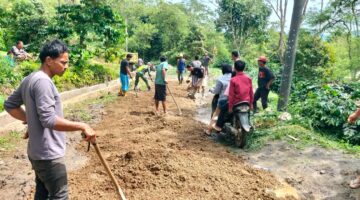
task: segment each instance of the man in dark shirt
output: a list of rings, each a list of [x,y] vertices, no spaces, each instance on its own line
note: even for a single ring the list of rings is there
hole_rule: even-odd
[[[120,74],[121,88],[119,93],[118,96],[126,96],[126,94],[129,89],[129,76],[131,80],[132,78],[132,76],[130,71],[129,62],[131,60],[132,56],[132,54],[127,54],[126,58],[121,61],[120,68]]]
[[[194,67],[191,65],[187,65],[187,70],[190,72],[190,76],[192,76],[192,81],[193,79],[191,86],[188,96],[193,99],[195,99],[195,94],[198,89],[203,85],[204,75],[204,70],[199,67]]]
[[[270,91],[270,87],[275,78],[275,77],[271,71],[267,66],[266,68],[267,58],[264,56],[260,56],[258,59],[259,70],[258,77],[258,87],[255,93],[254,98],[253,106],[255,113],[257,109],[257,105],[256,104],[260,97],[263,109],[266,109],[268,106],[268,96]]]

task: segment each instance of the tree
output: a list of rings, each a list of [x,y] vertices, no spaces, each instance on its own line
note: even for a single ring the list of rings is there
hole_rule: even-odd
[[[232,41],[232,46],[238,50],[245,45],[247,40],[251,38],[262,39],[265,33],[266,33],[265,29],[267,24],[267,20],[271,12],[270,8],[267,7],[262,0],[218,0],[219,7],[218,11],[219,17],[216,23],[219,30],[225,32],[225,36]]]
[[[280,30],[279,35],[278,54],[280,62],[283,66],[284,62],[285,42],[285,27],[287,10],[288,4],[288,0],[276,0],[276,4],[271,1],[273,0],[267,0],[274,12],[279,19]]]
[[[306,4],[306,0],[298,0],[294,2],[292,18],[286,52],[285,57],[285,63],[282,75],[282,78],[280,87],[280,91],[277,110],[282,111],[287,109],[290,92],[294,69],[295,57],[296,55],[297,41],[300,27],[304,13],[304,9]]]
[[[5,44],[3,48],[8,48],[12,45],[18,40],[22,40],[27,46],[27,51],[37,51],[40,47],[46,38],[47,34],[47,28],[49,21],[45,14],[45,9],[43,5],[40,1],[36,0],[29,1],[16,1],[10,6],[6,10],[6,7],[0,8],[0,26],[2,30],[1,34]]]
[[[121,17],[113,12],[112,8],[108,5],[99,0],[82,0],[80,4],[65,4],[57,8],[57,15],[55,19],[55,23],[51,26],[50,31],[51,34],[56,34],[60,38],[66,40],[72,39],[75,34],[79,37],[79,47],[85,50],[87,40],[93,42],[95,41],[100,42],[105,49],[118,44],[124,37],[124,23]]]
[[[360,29],[359,25],[360,9],[360,2],[356,0],[335,0],[323,11],[314,16],[310,22],[313,25],[323,25],[320,31],[322,32],[326,31],[335,33],[333,34],[339,36],[345,35],[347,44],[347,54],[349,61],[347,67],[351,72],[351,77],[354,81],[359,77],[355,76],[359,73],[360,67],[358,55],[360,52]]]

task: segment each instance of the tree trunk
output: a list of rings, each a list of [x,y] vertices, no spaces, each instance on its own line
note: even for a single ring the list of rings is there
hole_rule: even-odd
[[[284,68],[282,74],[282,78],[280,88],[280,92],[278,104],[278,111],[283,111],[287,109],[289,97],[291,89],[292,77],[293,77],[294,67],[296,52],[298,35],[302,19],[306,0],[295,0],[294,3],[292,18],[289,35],[285,57],[285,63]]]
[[[279,59],[281,64],[284,65],[284,61],[285,43],[284,41],[285,37],[285,30],[286,16],[287,10],[288,0],[285,0],[284,5],[282,1],[280,1],[280,22],[279,45]]]

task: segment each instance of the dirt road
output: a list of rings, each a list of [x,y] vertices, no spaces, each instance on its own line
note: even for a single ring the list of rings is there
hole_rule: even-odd
[[[99,135],[98,143],[110,166],[123,189],[128,199],[284,199],[295,199],[285,195],[290,193],[296,195],[292,188],[280,183],[275,177],[268,172],[253,168],[247,165],[241,157],[231,152],[224,146],[216,143],[203,135],[203,124],[194,120],[196,103],[186,97],[185,86],[171,85],[172,90],[183,110],[183,116],[176,116],[177,110],[169,96],[170,113],[165,116],[154,116],[153,109],[152,92],[140,92],[137,99],[134,93],[118,99],[104,108],[95,107],[94,111],[102,110],[103,119],[93,126]],[[67,162],[69,166],[70,199],[116,199],[115,192],[110,181],[93,149],[85,155],[86,143],[78,143],[80,135],[73,135],[68,143],[69,147],[67,158]],[[7,168],[2,173],[8,178],[2,178],[0,188],[0,199],[29,199],[29,190],[34,190],[33,174],[26,158],[25,143],[21,143],[23,150],[19,148],[20,158],[15,158],[10,154],[2,158],[2,162]],[[8,180],[15,175],[19,177]],[[19,168],[14,167],[20,164]]]
[[[107,116],[95,128],[99,136],[99,144],[109,163],[129,199],[275,199],[273,191],[280,187],[279,182],[269,173],[252,168],[246,165],[240,156],[231,153],[221,145],[216,144],[202,134],[203,125],[193,119],[195,112],[195,102],[186,98],[186,93],[183,87],[172,84],[171,88],[183,110],[183,116],[176,116],[177,109],[169,97],[170,113],[165,116],[154,116],[153,109],[152,92],[140,92],[138,98],[131,94],[127,97],[121,98],[106,108]],[[90,161],[84,168],[70,173],[70,196],[74,199],[115,199],[115,192],[94,151],[90,151]],[[78,151],[85,151],[86,147],[84,146]]]

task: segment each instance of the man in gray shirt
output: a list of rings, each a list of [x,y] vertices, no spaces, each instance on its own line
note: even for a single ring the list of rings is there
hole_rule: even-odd
[[[65,140],[65,131],[81,131],[85,133],[87,141],[95,140],[95,132],[90,126],[84,123],[70,121],[63,118],[62,108],[59,94],[52,80],[53,75],[63,75],[68,67],[69,56],[67,46],[59,40],[55,40],[44,45],[40,53],[41,66],[40,70],[31,74],[24,79],[17,90],[5,101],[4,107],[11,116],[28,124],[28,136],[29,138],[27,151],[29,159],[35,172],[35,177],[36,186],[35,199],[68,199],[67,174],[64,159],[66,143]],[[20,107],[24,104],[26,111]]]
[[[30,58],[31,57],[23,48],[24,46],[22,41],[18,41],[16,45],[17,46],[13,46],[10,51],[13,55],[16,60],[26,60]]]

